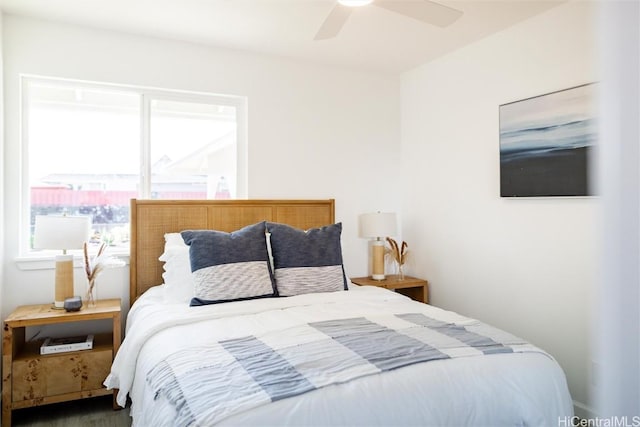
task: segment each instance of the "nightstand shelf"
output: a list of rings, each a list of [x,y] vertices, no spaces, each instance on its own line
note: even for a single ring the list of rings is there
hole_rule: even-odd
[[[419,302],[428,303],[428,282],[425,280],[405,275],[404,280],[398,280],[398,275],[387,275],[384,281],[375,280],[369,277],[350,278],[352,283],[363,286],[375,286],[393,290]]]
[[[40,354],[40,347],[44,340],[38,340],[27,342],[20,348],[12,359],[14,363],[23,360],[28,360],[36,358],[45,358],[57,356],[61,354],[70,355],[68,354],[108,351],[111,352],[113,345],[113,335],[109,333],[102,334],[97,334],[94,336],[93,347],[91,350],[84,350],[71,352],[47,354],[43,355]]]
[[[112,361],[121,343],[121,299],[98,300],[96,307],[84,308],[77,312],[51,309],[51,304],[20,306],[5,319],[3,331],[3,347],[2,426],[11,426],[11,410],[79,399],[113,394],[114,392],[103,387],[102,383],[109,373]],[[112,322],[112,333],[95,334],[93,349],[87,350],[41,355],[39,350],[43,340],[25,341],[25,327],[99,320],[109,318]]]

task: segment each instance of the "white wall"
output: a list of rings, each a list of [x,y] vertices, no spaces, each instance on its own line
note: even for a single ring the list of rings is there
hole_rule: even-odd
[[[216,93],[248,96],[249,176],[249,198],[336,198],[336,219],[343,222],[343,248],[347,272],[350,276],[367,274],[367,242],[357,237],[357,214],[377,210],[397,210],[399,203],[394,178],[373,167],[388,164],[399,165],[400,121],[399,115],[400,87],[397,77],[360,73],[270,57],[185,43],[83,28],[6,15],[4,24],[6,136],[5,159],[5,239],[3,316],[19,304],[48,302],[53,296],[53,270],[22,271],[15,262],[18,240],[20,193],[19,89],[18,80],[20,73]],[[128,272],[126,268],[118,271],[108,271],[101,279],[99,297],[128,296]],[[76,287],[82,289],[82,274],[79,268],[76,272]]]
[[[0,207],[0,236],[4,236],[4,156],[4,108],[2,104],[0,104],[0,200],[3,200],[3,204]],[[4,91],[3,90],[2,78],[3,72],[3,53],[2,44],[3,38],[2,34],[3,22],[3,15],[0,10],[0,99],[2,99]],[[0,262],[0,308],[2,305],[4,284],[4,280],[2,280],[4,271],[4,262]],[[4,246],[0,244],[0,260],[4,260]]]
[[[586,1],[566,4],[402,75],[402,161],[406,188],[402,205],[403,234],[412,250],[408,271],[429,279],[432,304],[457,311],[506,329],[530,341],[551,353],[563,366],[578,413],[589,406],[589,313],[590,291],[596,280],[596,198],[502,199],[499,195],[499,128],[498,105],[598,80],[596,74],[591,4]]]
[[[595,317],[593,325],[598,373],[594,388],[599,414],[603,417],[621,420],[626,416],[628,424],[637,423],[640,412],[640,270],[640,146],[640,2],[603,2],[600,8],[599,19],[599,55],[602,78],[600,102],[600,138],[603,142],[600,152],[598,177],[602,196],[602,219],[601,272],[595,292]]]

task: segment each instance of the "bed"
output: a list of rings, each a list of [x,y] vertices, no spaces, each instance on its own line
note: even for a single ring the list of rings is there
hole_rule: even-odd
[[[335,224],[334,200],[307,200],[169,201],[131,200],[130,304],[125,336],[105,385],[118,390],[117,402],[123,406],[130,397],[133,425],[263,425],[419,425],[424,426],[463,425],[554,425],[574,414],[563,370],[549,354],[515,336],[459,314],[423,304],[386,289],[348,284],[341,264],[339,224]],[[223,298],[219,291],[241,261],[229,257],[242,257],[242,272],[265,267],[275,279],[272,296],[267,287],[245,291],[234,285]],[[169,257],[171,239],[178,236],[178,246],[188,241],[196,293],[202,298],[192,298],[193,288],[184,293],[184,265],[178,281],[168,275],[174,268],[176,258],[185,263],[184,246],[174,250],[180,255]],[[254,257],[236,253],[233,247],[263,231],[268,258],[263,258],[261,246]],[[308,250],[323,262],[300,260]],[[230,245],[211,250],[210,239]],[[201,252],[209,264],[198,265]],[[207,283],[225,277],[210,289]],[[308,283],[317,279],[320,283],[310,288]],[[227,261],[210,261],[221,256]]]

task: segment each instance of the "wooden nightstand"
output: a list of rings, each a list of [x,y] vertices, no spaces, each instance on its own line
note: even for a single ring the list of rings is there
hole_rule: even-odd
[[[419,302],[428,303],[428,282],[425,280],[408,276],[405,275],[404,280],[398,280],[398,275],[387,275],[384,281],[373,280],[371,277],[350,278],[351,282],[358,285],[375,286],[393,290],[409,297]]]
[[[19,306],[4,320],[2,359],[3,372],[2,391],[2,426],[11,426],[12,410],[47,404],[112,394],[115,402],[115,392],[105,389],[102,384],[109,373],[112,362],[121,342],[121,299],[98,300],[95,307],[83,307],[81,311],[74,312],[52,309],[51,304]],[[88,321],[99,319],[112,319],[112,333],[100,334],[95,335],[93,348],[89,350],[40,355],[41,340],[25,342],[25,328],[33,326]]]

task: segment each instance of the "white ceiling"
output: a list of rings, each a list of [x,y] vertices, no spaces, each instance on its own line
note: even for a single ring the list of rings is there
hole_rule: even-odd
[[[447,28],[441,28],[412,19],[381,8],[368,6],[355,8],[339,35],[331,40],[313,41],[314,35],[335,4],[335,0],[0,0],[0,6],[6,14],[22,15],[92,27],[199,43],[215,46],[263,53],[375,72],[394,73],[405,71],[465,45],[515,24],[558,5],[567,0],[436,0],[442,4],[464,12],[462,17]]]

